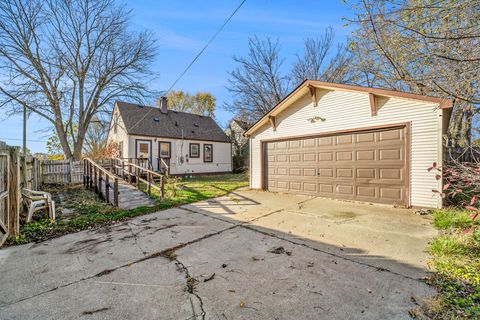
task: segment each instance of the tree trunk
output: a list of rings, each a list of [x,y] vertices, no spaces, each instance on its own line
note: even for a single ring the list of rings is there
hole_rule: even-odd
[[[72,154],[71,149],[68,142],[67,134],[61,121],[57,121],[55,124],[56,131],[59,138],[62,149],[65,155],[66,159],[70,159],[72,158]]]
[[[86,131],[84,128],[84,126],[79,124],[77,139],[74,145],[73,156],[73,160],[77,161],[80,160],[81,160],[83,147],[84,142],[86,133]]]

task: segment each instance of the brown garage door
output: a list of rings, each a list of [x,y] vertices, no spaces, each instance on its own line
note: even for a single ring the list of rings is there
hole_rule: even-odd
[[[264,147],[264,178],[265,188],[272,191],[308,194],[330,197],[391,204],[406,204],[405,133],[405,128],[393,128],[374,131],[366,131],[270,142],[265,142]]]

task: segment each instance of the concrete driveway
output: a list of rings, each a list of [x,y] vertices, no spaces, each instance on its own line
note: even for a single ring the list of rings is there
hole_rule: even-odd
[[[242,190],[220,198],[155,213],[109,227],[81,232],[37,244],[0,249],[0,319],[303,319],[409,319],[408,312],[418,300],[435,293],[419,279],[426,275],[426,255],[423,251],[429,239],[436,234],[427,218],[414,215],[410,210],[308,197]]]

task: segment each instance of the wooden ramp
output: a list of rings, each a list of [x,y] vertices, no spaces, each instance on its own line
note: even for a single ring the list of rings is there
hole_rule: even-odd
[[[118,187],[119,196],[118,197],[118,207],[122,209],[132,209],[143,206],[154,206],[156,203],[156,201],[143,192],[139,190],[134,186],[129,184],[123,180],[119,180]],[[109,198],[112,199],[114,198],[114,188],[109,188]],[[106,190],[105,185],[105,180],[102,180],[103,186],[102,190]],[[102,196],[106,198],[106,194]]]
[[[154,206],[156,201],[140,190],[138,190],[143,183],[150,195],[152,188],[158,190],[162,199],[164,192],[164,184],[165,180],[163,175],[141,167],[135,164],[126,161],[116,164],[108,169],[88,158],[84,158],[83,182],[85,187],[92,189],[102,197],[106,202],[123,209],[132,209],[144,206]]]

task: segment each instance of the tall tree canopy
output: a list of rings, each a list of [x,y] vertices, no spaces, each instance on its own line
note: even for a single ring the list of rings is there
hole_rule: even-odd
[[[205,92],[198,92],[194,94],[187,93],[183,91],[179,90],[180,91],[173,91],[169,92],[167,96],[168,102],[168,108],[172,110],[210,116],[214,117],[214,115],[216,104],[216,99],[211,93]]]
[[[155,56],[155,48],[151,34],[147,32],[133,32],[128,29],[130,19],[129,12],[113,0],[2,0],[0,4],[0,107],[7,108],[11,112],[15,112],[24,107],[51,122],[57,134],[63,151],[67,158],[80,158],[86,133],[93,117],[107,107],[114,99],[123,98],[142,100],[148,92],[145,84],[151,74],[149,66]]]
[[[235,113],[237,118],[250,122],[256,121],[284,98],[286,94],[305,79],[313,79],[343,83],[349,81],[349,74],[350,53],[342,46],[337,47],[337,51],[333,54],[332,50],[334,34],[332,28],[327,28],[322,36],[315,38],[308,38],[304,40],[304,48],[303,53],[298,55],[290,71],[283,66],[284,60],[281,55],[280,41],[269,38],[263,39],[256,37],[249,39],[248,54],[243,57],[234,56],[237,66],[230,74],[228,89],[234,96],[233,102],[226,105],[227,109]]]
[[[469,143],[472,138],[472,129],[474,118],[480,111],[480,39],[480,2],[464,0],[437,0],[433,1],[415,0],[374,0],[362,0],[355,3],[356,17],[352,21],[357,27],[351,43],[355,53],[355,61],[353,65],[357,73],[356,81],[362,84],[392,88],[422,94],[426,94],[455,99],[456,103],[449,134],[455,143]]]

